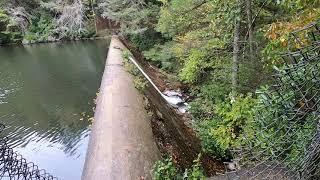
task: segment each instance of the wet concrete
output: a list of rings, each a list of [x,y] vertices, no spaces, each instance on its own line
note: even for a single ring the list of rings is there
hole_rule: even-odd
[[[97,101],[97,105],[85,164],[84,171],[82,175],[82,180],[102,180],[151,179],[150,171],[154,163],[159,157],[159,152],[153,138],[150,122],[150,118],[144,108],[143,99],[139,92],[135,89],[132,76],[126,71],[122,65],[122,53],[121,51],[124,47],[115,35],[111,41],[106,64],[99,95]]]

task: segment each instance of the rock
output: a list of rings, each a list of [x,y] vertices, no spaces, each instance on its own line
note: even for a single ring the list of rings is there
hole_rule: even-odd
[[[171,91],[173,90],[169,91],[171,90],[167,90],[162,93],[168,96],[177,96],[182,97],[182,94],[180,92],[176,91]]]
[[[24,45],[29,44],[30,44],[30,41],[25,39],[23,39],[22,42],[22,44],[26,44]]]
[[[54,37],[50,36],[48,36],[47,41],[50,42],[55,42],[56,40]]]

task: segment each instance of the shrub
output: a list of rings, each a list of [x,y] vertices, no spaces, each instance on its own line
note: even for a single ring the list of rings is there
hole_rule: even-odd
[[[246,96],[240,95],[233,101],[225,101],[220,103],[216,105],[217,127],[213,127],[210,131],[210,133],[224,151],[228,150],[231,147],[236,147],[240,146],[243,142],[241,142],[244,132],[248,133],[247,129],[248,125],[253,123],[254,119],[254,109],[256,105],[256,99],[252,98],[251,94]]]
[[[182,69],[179,75],[181,79],[182,80],[187,83],[193,83],[197,81],[203,68],[202,64],[206,55],[207,54],[205,54],[199,50],[195,49],[193,49],[190,54],[185,61],[184,67]]]
[[[190,104],[191,106],[190,111],[194,118],[198,121],[209,119],[213,118],[215,106],[215,104],[219,103],[225,100],[227,93],[228,95],[231,91],[231,87],[230,89],[229,85],[224,82],[217,81],[211,80],[215,83],[210,82],[210,81],[205,84],[196,87],[192,89],[192,91],[191,95],[195,97],[195,98]]]
[[[9,32],[4,31],[6,32],[0,32],[0,44],[5,44],[10,43],[11,39],[11,33]]]
[[[24,43],[28,43],[43,42],[51,41],[55,39],[54,36],[54,31],[53,33],[54,26],[52,17],[45,13],[41,13],[43,14],[40,14],[40,17],[32,19],[32,22],[29,28],[24,37]]]
[[[9,18],[7,14],[3,11],[0,10],[0,31],[5,31],[8,23],[9,23]]]
[[[148,50],[155,45],[164,43],[164,39],[162,38],[161,34],[157,32],[153,29],[147,29],[147,30],[141,33],[132,34],[128,35],[129,40],[133,43],[135,47],[139,49],[140,51],[144,51]]]
[[[136,89],[137,89],[141,92],[145,91],[143,90],[147,87],[148,81],[143,77],[145,76],[139,75],[134,77],[134,81],[133,82]]]
[[[129,59],[130,56],[132,56],[131,52],[129,50],[125,50],[122,52],[122,56],[125,61],[124,64],[125,69],[131,74],[134,76],[133,82],[136,89],[137,89],[142,92],[146,87],[148,83],[148,81],[146,79],[139,70]]]
[[[177,68],[177,62],[172,51],[173,44],[174,43],[170,42],[163,45],[156,45],[152,48],[147,51],[144,51],[143,53],[147,60],[151,61],[152,62],[160,68],[167,71],[175,71],[173,70]]]
[[[205,152],[209,152],[218,158],[225,159],[231,158],[230,147],[237,147],[243,144],[243,140],[244,132],[248,133],[249,131],[248,127],[253,123],[254,119],[254,108],[256,104],[256,99],[252,98],[250,94],[246,96],[240,95],[233,102],[228,98],[214,105],[214,114],[207,118],[199,122],[195,122],[195,126],[202,141],[203,147]]]
[[[10,19],[9,17],[4,11],[0,10],[0,44],[4,44],[18,42],[22,40],[22,34],[18,31],[16,30],[19,29],[14,24],[10,24]]]
[[[153,179],[158,180],[168,180],[177,179],[178,175],[178,172],[174,165],[173,160],[172,162],[172,157],[168,158],[166,158],[161,161],[157,161],[154,166],[152,171],[153,177]]]
[[[197,159],[192,162],[194,163],[192,166],[190,170],[185,168],[184,173],[182,173],[176,168],[173,162],[172,157],[163,159],[164,160],[158,161],[156,162],[154,166],[152,171],[153,177],[154,180],[201,180],[205,179],[200,163],[201,154],[200,153]]]
[[[253,151],[259,152],[264,151],[263,155],[271,159],[277,159],[284,162],[289,168],[298,168],[302,162],[304,157],[308,155],[308,147],[313,139],[314,134],[316,133],[319,119],[319,116],[315,113],[311,111],[304,112],[302,108],[300,113],[304,113],[303,115],[299,114],[295,115],[299,108],[300,103],[304,106],[306,102],[300,102],[299,93],[285,88],[286,85],[290,87],[290,77],[282,78],[284,92],[283,90],[280,95],[272,90],[268,87],[263,87],[257,92],[258,96],[258,101],[257,108],[259,114],[252,125],[247,128],[257,133],[255,136],[250,138],[254,147]],[[301,81],[302,80],[312,87],[313,82],[310,77],[305,77],[301,76],[306,74],[300,74]],[[318,101],[317,97],[314,97],[314,102]]]
[[[197,159],[195,161],[194,159],[194,164],[192,166],[191,171],[186,170],[183,176],[183,179],[194,180],[204,180],[205,178],[203,171],[201,167],[200,161],[201,157],[201,154],[199,154]]]

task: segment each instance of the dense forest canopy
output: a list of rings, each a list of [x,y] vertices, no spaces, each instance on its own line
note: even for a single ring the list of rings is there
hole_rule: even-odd
[[[264,138],[274,133],[272,128],[260,137],[252,137],[243,138],[244,133],[253,135],[255,130],[259,128],[256,112],[257,107],[263,108],[264,94],[271,94],[268,86],[274,82],[271,78],[275,66],[279,72],[285,64],[279,54],[289,49],[290,32],[303,27],[313,22],[318,22],[320,15],[320,0],[314,0],[169,0],[27,0],[0,0],[0,44],[15,42],[43,42],[57,40],[90,37],[95,36],[94,18],[97,14],[120,23],[121,28],[119,33],[131,41],[144,55],[149,62],[159,68],[174,80],[182,82],[189,87],[188,92],[192,98],[190,111],[193,121],[193,125],[202,141],[204,153],[208,153],[220,160],[230,160],[232,156],[229,148],[243,145],[255,138]],[[286,148],[286,153],[282,155],[290,167],[294,166],[297,159],[294,155],[306,153],[305,148],[310,142],[301,140],[300,144],[294,144],[289,148],[279,143],[276,149],[269,149],[271,155],[275,155]],[[173,160],[169,158],[156,164],[155,173],[156,179],[170,179],[181,171],[167,165]],[[313,125],[315,118],[309,117],[308,123],[294,127],[299,133],[291,136],[298,139],[307,139],[313,129],[307,128]],[[260,116],[267,118],[266,122],[271,122],[278,110],[265,108],[269,111],[263,111]],[[288,133],[282,129],[277,136],[273,136],[275,142],[280,141],[281,133]],[[193,172],[188,176],[197,178],[200,173]],[[197,164],[192,170],[200,172],[200,168]],[[294,99],[287,98],[288,104],[293,103]],[[281,123],[289,120],[283,118]],[[289,94],[293,92],[282,92]],[[268,145],[267,141],[264,146]]]

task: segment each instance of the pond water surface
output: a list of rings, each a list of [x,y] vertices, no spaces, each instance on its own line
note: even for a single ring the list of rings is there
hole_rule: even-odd
[[[93,115],[94,100],[99,87],[104,67],[107,46],[109,42],[108,40],[100,40],[98,41],[90,41],[44,44],[21,47],[16,46],[8,47],[0,47],[0,122],[5,124],[6,128],[2,135],[7,136],[11,147],[29,161],[31,161],[38,165],[40,169],[44,169],[49,173],[63,180],[76,180],[81,179],[81,175],[84,163],[88,142],[88,136],[90,132],[90,119]]]

